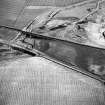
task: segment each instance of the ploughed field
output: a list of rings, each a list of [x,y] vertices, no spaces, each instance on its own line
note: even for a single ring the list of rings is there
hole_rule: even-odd
[[[70,105],[74,105],[78,104],[79,105],[83,104],[88,105],[104,105],[105,103],[105,90],[103,84],[102,84],[98,81],[69,69],[66,68],[53,62],[40,57],[26,57],[24,58],[12,59],[11,61],[3,62],[0,66],[0,105],[36,105],[34,104],[42,105],[40,104],[47,105],[65,105],[63,104]]]

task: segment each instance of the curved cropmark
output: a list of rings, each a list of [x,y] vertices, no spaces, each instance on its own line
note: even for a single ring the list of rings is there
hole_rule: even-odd
[[[43,58],[38,57],[35,57],[31,58],[23,58],[13,61],[9,61],[8,63],[4,63],[4,64],[0,66],[0,105],[105,105],[105,93],[103,85],[99,82],[74,71],[63,67],[63,66],[57,64],[47,60]]]

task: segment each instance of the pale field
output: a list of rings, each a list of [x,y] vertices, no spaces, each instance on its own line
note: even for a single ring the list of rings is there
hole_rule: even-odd
[[[39,57],[29,57],[25,58],[15,59],[14,60],[7,62],[6,62],[0,66],[0,94],[0,105],[50,105],[77,105],[105,105],[105,90],[103,85],[98,81],[86,76],[76,72],[70,69],[68,69],[51,61],[49,61],[43,58]]]

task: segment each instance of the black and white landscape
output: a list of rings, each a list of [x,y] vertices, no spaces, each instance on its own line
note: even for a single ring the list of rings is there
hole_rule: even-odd
[[[89,3],[85,0],[25,0],[0,0],[0,25],[4,25],[14,27],[19,29],[23,29],[26,25],[36,17],[37,17],[36,21],[28,28],[34,33],[42,34],[46,36],[51,36],[59,38],[84,44],[85,45],[93,46],[92,48],[86,46],[82,47],[78,45],[65,43],[54,41],[39,40],[35,39],[34,44],[35,44],[34,48],[61,62],[65,65],[65,64],[69,66],[68,68],[56,62],[54,62],[42,56],[35,56],[33,57],[21,51],[12,49],[9,45],[0,43],[0,105],[105,105],[105,87],[103,82],[101,82],[105,80],[105,59],[104,40],[103,42],[104,36],[104,21],[105,23],[104,16],[105,2],[99,4],[103,7],[97,12],[91,15],[85,20],[79,23],[79,25],[73,28],[73,31],[70,30],[72,27],[71,23],[78,21],[94,10],[97,6],[98,0],[90,0],[91,2]],[[18,32],[7,29],[0,29],[0,39],[6,40],[10,42],[10,41],[14,39],[18,33]],[[42,24],[48,13],[53,10],[56,11],[60,9],[62,9],[57,15],[41,27]],[[77,67],[77,69],[84,72],[85,71],[91,73],[97,77],[100,77],[97,79],[85,75],[72,69],[73,64]],[[100,36],[99,40],[91,33],[96,33],[94,34],[98,36],[97,29],[101,27],[99,24],[102,23],[103,25],[101,32],[103,36]],[[33,39],[28,38],[24,41],[31,43],[33,43]],[[75,4],[76,4],[73,8],[70,9],[70,7]],[[25,46],[24,43],[19,43],[20,45]],[[79,6],[77,5],[78,3],[82,4]],[[85,2],[84,4],[81,3]],[[100,39],[102,42],[101,44]]]

